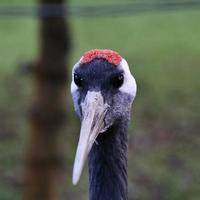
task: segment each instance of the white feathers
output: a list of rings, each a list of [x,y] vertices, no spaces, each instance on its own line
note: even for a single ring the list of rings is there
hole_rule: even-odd
[[[78,88],[74,82],[74,80],[72,80],[71,85],[71,93],[74,93]]]
[[[78,88],[76,84],[74,82],[74,71],[78,66],[79,68],[79,62],[77,62],[74,66],[72,70],[72,76],[71,89],[71,94],[75,92]]]
[[[130,71],[128,64],[125,59],[122,59],[121,64],[120,62],[119,68],[121,68],[124,72],[124,82],[122,86],[121,86],[119,90],[122,92],[128,93],[129,94],[134,97],[136,96],[137,88],[136,82]]]

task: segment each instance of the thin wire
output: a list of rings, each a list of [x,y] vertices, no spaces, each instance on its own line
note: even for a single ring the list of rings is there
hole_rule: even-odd
[[[65,17],[67,14],[71,16],[78,17],[85,17],[98,16],[102,17],[107,16],[117,16],[128,15],[143,12],[152,11],[156,11],[186,9],[200,9],[200,0],[188,0],[186,1],[162,1],[158,2],[136,3],[121,4],[99,5],[84,5],[74,6],[76,5],[66,6],[67,5],[60,6],[53,4],[49,5],[35,6],[20,6],[0,5],[0,16],[7,16],[5,17],[14,16],[19,16],[25,17],[23,16],[38,17],[36,16],[45,17]]]

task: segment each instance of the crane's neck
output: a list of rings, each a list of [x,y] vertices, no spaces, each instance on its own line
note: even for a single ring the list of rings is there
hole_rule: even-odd
[[[97,139],[97,143],[93,145],[93,147],[89,155],[89,179],[90,187],[89,192],[90,200],[127,200],[127,195],[128,191],[127,186],[127,136],[128,120],[124,119],[124,120],[116,123],[111,127],[106,132],[99,135]]]

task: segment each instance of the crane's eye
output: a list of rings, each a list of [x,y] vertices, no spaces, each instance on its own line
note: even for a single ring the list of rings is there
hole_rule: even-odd
[[[78,74],[74,74],[74,80],[75,84],[79,87],[81,87],[83,83],[83,78],[81,78]]]
[[[124,81],[124,77],[123,74],[121,74],[119,75],[114,77],[112,81],[113,86],[116,88],[117,88],[121,87]]]

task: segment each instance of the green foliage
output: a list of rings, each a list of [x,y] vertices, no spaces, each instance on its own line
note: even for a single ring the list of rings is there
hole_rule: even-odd
[[[199,67],[200,59],[199,55],[200,47],[199,37],[200,33],[199,19],[200,15],[199,11],[175,11],[167,12],[147,13],[133,16],[97,18],[70,18],[74,46],[72,54],[71,67],[85,51],[92,48],[110,48],[116,50],[126,58],[138,83],[138,92],[134,106],[133,117],[130,124],[129,150],[129,200],[155,200],[160,199],[165,200],[197,200],[200,195],[198,188],[200,172],[199,150],[199,113],[200,81],[199,77],[200,71]],[[0,25],[0,112],[0,195],[0,199],[20,199],[23,184],[22,179],[24,154],[26,149],[28,128],[25,118],[28,107],[31,101],[31,86],[30,77],[24,75],[20,62],[32,60],[37,57],[37,23],[35,19],[11,18],[0,18]],[[62,187],[64,191],[61,199],[86,199],[87,193],[87,176],[85,172],[78,187],[72,187],[71,182],[71,171],[76,143],[75,132],[78,136],[77,122],[73,111],[71,99],[68,95],[69,108],[68,127],[63,130],[63,139],[60,146],[66,149],[67,164],[66,173],[66,184]],[[8,2],[1,0],[1,3]],[[69,84],[66,89],[69,90]],[[77,3],[81,1],[73,1]]]

